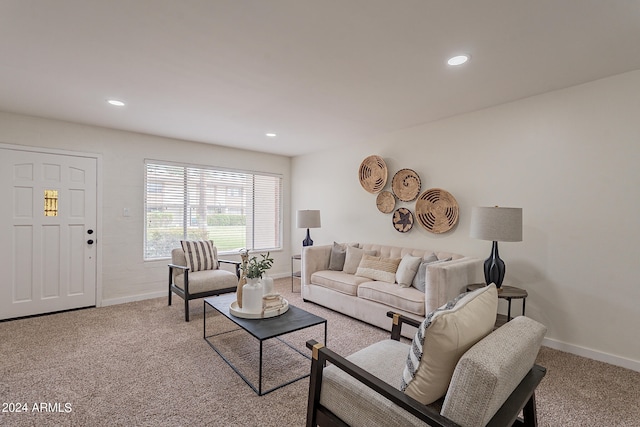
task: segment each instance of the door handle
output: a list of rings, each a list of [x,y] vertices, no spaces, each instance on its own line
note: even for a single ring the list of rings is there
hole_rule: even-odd
[[[95,242],[94,241],[90,239],[90,240],[87,241],[87,244],[91,245]]]

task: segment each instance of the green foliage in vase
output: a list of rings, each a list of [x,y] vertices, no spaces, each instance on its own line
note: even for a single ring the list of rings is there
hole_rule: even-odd
[[[246,278],[258,278],[262,277],[263,273],[271,268],[274,260],[269,257],[270,253],[265,254],[261,254],[261,258],[260,260],[255,256],[248,258],[248,251],[244,249],[240,251],[243,255],[243,262],[241,266],[242,271]]]

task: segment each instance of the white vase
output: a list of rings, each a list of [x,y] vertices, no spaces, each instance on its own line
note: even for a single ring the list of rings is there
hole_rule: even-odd
[[[242,300],[242,311],[246,313],[260,313],[262,310],[262,298],[263,294],[262,287],[259,281],[259,278],[247,278],[247,284],[243,285]]]
[[[265,295],[273,293],[274,289],[274,280],[265,273],[264,273],[262,278],[261,281],[263,291],[263,295]]]

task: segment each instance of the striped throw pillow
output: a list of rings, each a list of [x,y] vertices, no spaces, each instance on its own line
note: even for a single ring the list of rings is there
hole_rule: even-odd
[[[212,241],[181,241],[181,245],[184,251],[187,264],[191,272],[216,269],[218,268],[217,251]]]
[[[395,283],[396,273],[399,264],[401,260],[400,258],[385,258],[368,255],[363,255],[356,272],[357,276],[365,277],[374,280],[382,281],[390,283]]]

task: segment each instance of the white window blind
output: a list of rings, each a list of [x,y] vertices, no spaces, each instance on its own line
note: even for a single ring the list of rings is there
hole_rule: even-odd
[[[170,257],[171,250],[180,246],[180,240],[212,239],[220,252],[237,252],[241,247],[256,251],[281,249],[282,221],[282,176],[240,171],[224,170],[190,165],[170,164],[147,160],[145,170],[145,260]]]

